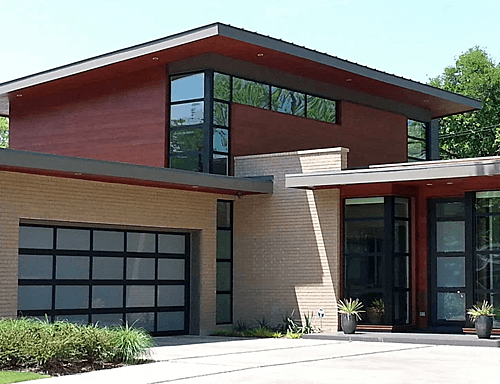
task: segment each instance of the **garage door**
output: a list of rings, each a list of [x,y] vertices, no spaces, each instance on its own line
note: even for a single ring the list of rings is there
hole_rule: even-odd
[[[43,318],[47,315],[51,321],[62,320],[79,323],[96,323],[105,326],[128,324],[143,328],[156,335],[187,334],[189,321],[189,234],[127,230],[31,225],[20,225],[19,241],[18,304],[18,315]]]

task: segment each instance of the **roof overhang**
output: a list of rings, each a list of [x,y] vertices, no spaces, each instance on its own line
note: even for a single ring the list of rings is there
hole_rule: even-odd
[[[428,116],[433,118],[480,109],[482,105],[479,101],[351,62],[323,53],[280,40],[219,23],[215,23],[185,32],[84,60],[0,84],[0,115],[9,115],[9,102],[25,89],[61,79],[97,71],[95,76],[89,76],[89,80],[97,81],[100,76],[108,76],[158,65],[163,65],[208,53],[216,53],[228,57],[328,83],[373,96],[408,104],[420,109],[429,111]],[[150,60],[155,56],[155,61]]]
[[[346,185],[355,185],[400,182],[409,182],[429,180],[465,178],[483,176],[495,176],[500,175],[500,157],[481,158],[404,163],[396,164],[374,165],[366,169],[349,169],[285,175],[285,186],[289,188],[309,189],[336,188]]]
[[[273,194],[273,182],[272,177],[253,178],[235,177],[194,172],[114,162],[87,159],[7,149],[0,149],[0,171],[7,171],[86,180],[164,188],[233,195],[266,194]]]

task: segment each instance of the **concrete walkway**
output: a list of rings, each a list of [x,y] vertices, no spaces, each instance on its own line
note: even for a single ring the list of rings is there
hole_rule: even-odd
[[[37,381],[44,384],[59,383],[78,384],[83,383],[130,384],[176,383],[189,384],[236,383],[240,384],[285,383],[326,383],[345,382],[350,384],[361,383],[387,384],[398,383],[427,383],[452,384],[495,383],[499,381],[500,348],[412,344],[312,339],[240,339],[213,337],[183,336],[156,339],[159,346],[151,351],[155,363],[133,366]]]

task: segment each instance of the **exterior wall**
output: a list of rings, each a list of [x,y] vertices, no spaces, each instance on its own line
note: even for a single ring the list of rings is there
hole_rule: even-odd
[[[335,147],[350,148],[349,167],[360,167],[372,164],[380,164],[402,162],[407,162],[407,120],[405,116],[348,102],[340,101],[340,124],[331,124],[234,103],[231,108],[231,143],[232,153],[235,157],[249,155]],[[391,147],[390,151],[381,150],[387,146],[389,142]]]
[[[191,258],[194,266],[191,277],[192,291],[199,292],[199,301],[196,297],[191,299],[192,315],[200,314],[199,329],[192,329],[191,333],[207,333],[215,329],[216,287],[216,200],[223,197],[212,194],[78,180],[0,171],[0,317],[16,317],[17,303],[17,284],[19,220],[42,220],[54,222],[83,223],[90,226],[103,224],[117,226],[147,227],[165,229],[180,229],[192,232],[195,243]],[[196,320],[191,319],[191,324],[198,324]]]
[[[165,163],[165,119],[167,75],[163,66],[119,76],[96,83],[83,83],[77,88],[59,89],[51,85],[40,85],[36,93],[26,93],[23,97],[12,100],[10,115],[10,147],[16,149],[145,165],[163,167]]]
[[[340,195],[337,189],[313,191],[287,189],[284,185],[284,174],[307,172],[324,168],[340,168],[346,161],[347,150],[336,148],[328,151],[308,151],[241,157],[235,158],[235,172],[237,176],[274,175],[274,195],[257,197],[249,196],[236,200],[234,206],[234,311],[235,321],[241,320],[250,323],[263,316],[272,324],[282,323],[282,315],[289,315],[293,310],[302,317],[309,314],[314,316],[314,326],[321,326],[316,314],[320,307],[327,313],[321,324],[323,330],[337,331],[337,302],[340,286]]]

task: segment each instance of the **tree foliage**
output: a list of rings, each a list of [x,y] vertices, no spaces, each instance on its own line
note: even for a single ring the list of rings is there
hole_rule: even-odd
[[[7,148],[9,145],[9,124],[8,119],[4,117],[0,117],[0,148]]]
[[[440,119],[440,154],[442,159],[476,157],[500,155],[500,65],[496,64],[486,51],[476,46],[461,54],[456,60],[455,65],[445,68],[444,73],[430,80],[429,84],[436,87],[480,100],[482,104],[482,109],[478,111],[447,117]]]

